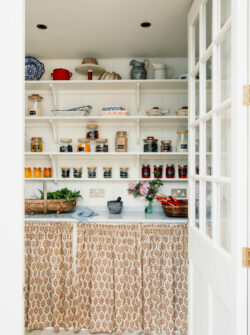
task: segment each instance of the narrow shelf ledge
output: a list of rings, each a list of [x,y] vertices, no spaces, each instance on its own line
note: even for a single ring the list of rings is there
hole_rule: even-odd
[[[123,182],[142,181],[151,181],[155,179],[156,178],[62,178],[60,177],[56,178],[52,177],[54,178],[24,178],[25,181],[57,181],[55,182],[63,181],[68,182],[66,181],[83,182],[92,182],[90,181],[96,182],[115,182],[115,181],[119,182]],[[161,178],[160,180],[163,182],[187,182],[189,178]]]

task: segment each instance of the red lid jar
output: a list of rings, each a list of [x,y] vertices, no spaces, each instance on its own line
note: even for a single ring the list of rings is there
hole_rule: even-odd
[[[72,75],[72,73],[66,69],[60,68],[56,69],[55,68],[51,74],[51,78],[52,76],[53,80],[70,80],[70,79]]]
[[[166,178],[175,178],[175,166],[173,165],[167,165],[166,168]]]
[[[150,178],[151,176],[151,170],[150,165],[142,165],[142,178]]]
[[[162,165],[156,166],[158,165],[154,165],[154,178],[162,178],[163,172],[163,167]]]
[[[178,172],[179,178],[187,178],[188,173],[188,169],[187,165],[181,166],[179,164],[178,168]]]

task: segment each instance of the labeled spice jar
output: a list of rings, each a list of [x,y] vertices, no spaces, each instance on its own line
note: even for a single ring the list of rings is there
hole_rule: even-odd
[[[178,169],[178,174],[179,178],[187,178],[188,173],[188,169],[187,165],[181,166],[179,164]]]
[[[158,140],[156,139],[152,136],[148,136],[147,138],[143,140],[144,142],[144,152],[158,152]]]
[[[52,176],[52,168],[46,168],[46,166],[43,170],[43,177],[46,178],[51,178]]]
[[[42,103],[43,97],[38,94],[33,94],[30,96],[28,96],[28,103],[27,112],[28,116],[41,116],[42,114]]]
[[[95,140],[99,138],[98,125],[93,124],[89,124],[88,126],[87,124],[87,128],[88,130],[86,134],[86,137],[91,140]]]
[[[96,150],[94,151],[99,152],[108,152],[109,150],[107,142],[108,142],[108,139],[97,139],[96,142]]]
[[[125,131],[117,131],[115,141],[115,151],[118,152],[127,152],[128,150],[128,143],[127,132]]]
[[[112,178],[112,167],[103,167],[103,177],[106,178]]]
[[[68,167],[62,167],[61,170],[61,174],[62,178],[69,178],[70,176],[70,168]]]
[[[172,150],[172,144],[171,146],[172,141],[170,140],[162,140],[161,143],[161,152],[171,152]]]
[[[175,178],[175,167],[172,163],[172,165],[166,165],[166,178]]]
[[[72,139],[68,138],[61,138],[60,141],[60,152],[73,152],[72,141]]]
[[[88,178],[96,178],[96,167],[88,167]]]
[[[128,178],[128,171],[129,167],[120,167],[120,178]]]
[[[31,152],[42,152],[43,150],[43,144],[42,137],[32,137],[31,140]]]
[[[142,165],[142,178],[150,178],[151,176],[151,170],[150,165]]]
[[[82,178],[82,167],[74,167],[73,170],[73,174],[74,178]]]
[[[161,165],[154,165],[154,178],[162,178],[163,174],[163,166]]]
[[[38,168],[35,167],[33,170],[33,177],[36,178],[42,178],[42,169],[40,167]]]
[[[180,129],[178,130],[177,131],[178,136],[177,141],[177,152],[187,152],[188,150],[188,130],[186,129]]]
[[[78,141],[77,151],[80,152],[90,152],[90,143],[89,145],[90,140],[86,138],[79,138]]]
[[[25,178],[31,178],[32,176],[32,172],[30,167],[26,167],[24,170],[24,174]]]

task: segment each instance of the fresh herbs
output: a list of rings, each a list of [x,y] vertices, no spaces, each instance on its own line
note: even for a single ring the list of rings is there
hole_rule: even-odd
[[[47,192],[47,199],[52,200],[50,199],[55,199],[59,200],[64,199],[68,201],[68,202],[73,198],[82,198],[80,191],[75,191],[77,190],[72,191],[67,188],[63,188],[63,189],[58,190],[54,192]],[[40,199],[43,200],[44,198],[44,193],[43,191],[39,189],[39,191],[41,195]]]

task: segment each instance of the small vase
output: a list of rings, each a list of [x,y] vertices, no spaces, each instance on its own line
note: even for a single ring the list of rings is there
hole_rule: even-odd
[[[147,203],[145,207],[145,214],[152,214],[152,202],[151,201],[147,202]]]

